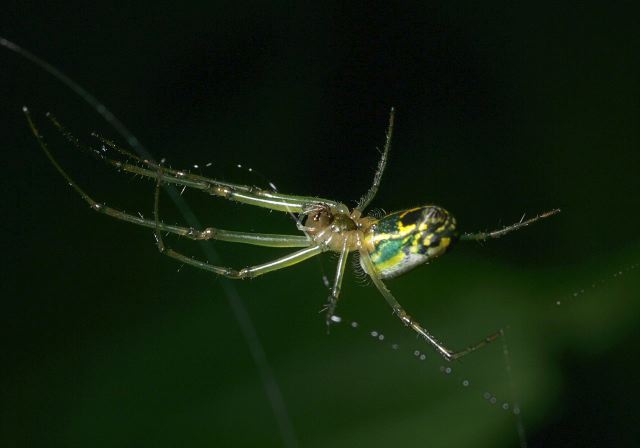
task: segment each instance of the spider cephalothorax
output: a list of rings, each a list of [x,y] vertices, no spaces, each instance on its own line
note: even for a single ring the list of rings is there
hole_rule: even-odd
[[[348,252],[357,251],[365,238],[364,235],[370,233],[370,229],[376,220],[370,217],[360,217],[356,211],[348,212],[342,211],[347,208],[341,204],[337,207],[332,207],[325,204],[316,204],[306,213],[307,217],[303,229],[316,244],[324,246],[328,250],[340,253],[345,246]]]

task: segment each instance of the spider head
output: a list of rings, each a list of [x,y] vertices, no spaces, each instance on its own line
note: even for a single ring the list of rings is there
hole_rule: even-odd
[[[373,225],[367,239],[372,261],[380,277],[384,279],[398,276],[445,253],[455,242],[458,237],[455,218],[444,209],[437,206],[430,205],[401,211],[386,215]]]

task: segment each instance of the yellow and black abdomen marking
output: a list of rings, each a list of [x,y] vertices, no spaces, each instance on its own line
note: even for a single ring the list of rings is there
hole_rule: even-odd
[[[436,206],[425,206],[393,213],[385,216],[376,223],[367,240],[368,245],[373,248],[370,253],[372,261],[380,278],[386,279],[398,276],[445,253],[458,238],[455,218],[444,209]]]

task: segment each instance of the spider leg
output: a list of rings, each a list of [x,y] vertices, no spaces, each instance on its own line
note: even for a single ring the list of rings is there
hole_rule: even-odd
[[[159,218],[159,203],[160,189],[163,177],[162,168],[161,166],[156,175],[157,179],[154,198],[154,210],[155,232],[156,241],[158,249],[161,253],[177,260],[185,264],[217,274],[232,279],[238,279],[253,278],[267,273],[294,265],[319,254],[323,251],[323,247],[319,245],[310,246],[277,259],[258,265],[243,268],[239,270],[227,267],[216,266],[190,257],[166,247],[161,234],[161,228]]]
[[[509,233],[520,229],[534,223],[539,220],[547,218],[560,213],[561,209],[554,209],[541,214],[527,220],[523,220],[524,216],[520,222],[504,227],[500,229],[488,232],[468,233],[463,234],[459,239],[462,240],[483,241],[489,239],[494,239],[499,238]]]
[[[476,344],[468,347],[460,351],[454,352],[446,347],[410,316],[406,312],[381,280],[375,273],[375,268],[368,252],[361,246],[359,252],[367,272],[375,285],[391,307],[393,311],[405,325],[410,327],[416,332],[427,340],[445,360],[449,361],[458,359],[468,354],[481,348],[494,341],[501,335],[499,331],[485,338]]]
[[[66,181],[93,210],[123,221],[150,228],[158,228],[163,231],[169,232],[195,240],[216,240],[271,247],[308,247],[313,243],[306,236],[292,235],[281,235],[231,231],[209,227],[203,230],[171,225],[130,214],[97,202],[80,187],[59,164],[50,152],[46,143],[35,126],[28,111],[24,110],[31,129],[44,153],[57,171]]]
[[[346,238],[345,238],[338,261],[333,286],[331,290],[331,295],[329,296],[326,308],[326,319],[327,331],[329,330],[335,311],[340,293],[341,287],[349,252]]]
[[[165,172],[163,178],[165,183],[184,186],[200,190],[209,194],[238,202],[279,211],[298,213],[304,213],[310,205],[321,203],[348,214],[348,207],[338,202],[316,197],[283,194],[255,187],[225,182],[179,170],[163,168]],[[121,154],[134,159],[147,167],[144,167],[110,158],[99,152],[83,147],[74,136],[61,125],[50,113],[46,115],[52,123],[63,135],[69,141],[81,150],[89,151],[93,156],[110,165],[120,170],[154,179],[159,166],[156,162],[142,159],[125,150],[113,146],[101,139],[106,144]]]
[[[374,198],[378,191],[383,173],[385,169],[391,144],[394,123],[395,109],[392,107],[390,111],[389,121],[384,148],[379,161],[372,185],[365,195],[361,198],[356,207],[355,210],[361,214]]]

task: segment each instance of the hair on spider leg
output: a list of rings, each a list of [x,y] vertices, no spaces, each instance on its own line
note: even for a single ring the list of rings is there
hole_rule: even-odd
[[[371,279],[362,266],[359,254],[355,253],[353,258],[351,262],[352,266],[352,271],[356,280],[357,284],[360,286],[366,287],[371,285]]]
[[[127,171],[124,167],[130,164],[128,162],[124,164],[121,161],[107,157],[107,152],[95,149],[92,145],[82,142],[70,131],[51,113],[47,113],[46,116],[51,124],[60,132],[63,137],[77,149],[92,156],[95,159],[101,162],[114,167],[121,173],[126,172],[131,175],[130,180],[145,179],[149,179],[138,172]],[[142,165],[146,162],[139,157],[110,141],[98,136],[95,132],[91,134],[96,137],[104,144],[108,146],[119,154],[133,161],[138,164]]]
[[[369,209],[368,215],[376,219],[380,219],[386,215],[387,215],[387,213],[384,209],[380,208],[374,208],[370,210]]]
[[[94,131],[89,134],[98,140],[103,143],[104,153],[109,149],[115,151],[129,159],[139,161],[137,162],[142,162],[141,158],[133,153],[119,146],[116,142],[101,135],[95,131]]]

